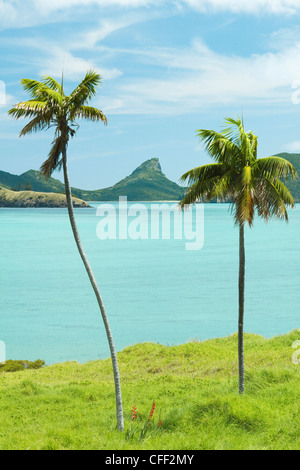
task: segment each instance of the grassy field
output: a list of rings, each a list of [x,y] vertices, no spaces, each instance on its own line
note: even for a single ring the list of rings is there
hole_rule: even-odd
[[[300,366],[292,363],[293,342],[300,339],[300,329],[286,335],[268,339],[254,335],[245,335],[246,373],[246,391],[244,396],[238,396],[237,359],[237,336],[169,347],[151,343],[139,344],[125,349],[118,355],[121,373],[125,424],[125,430],[123,434],[116,430],[114,389],[110,359],[83,364],[73,363],[56,364],[42,369],[10,373],[0,373],[0,449],[108,449],[112,450],[129,449],[173,450],[222,449],[300,449]],[[146,424],[154,400],[156,405],[151,424]],[[132,424],[132,407],[135,402],[137,409],[136,418]]]

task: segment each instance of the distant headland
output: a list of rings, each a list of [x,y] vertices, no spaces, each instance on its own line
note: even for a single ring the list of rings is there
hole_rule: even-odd
[[[129,201],[179,201],[184,195],[186,189],[171,181],[163,174],[158,158],[154,158],[144,162],[138,167],[128,176],[117,183],[113,186],[106,188],[92,191],[72,188],[72,192],[73,196],[86,201],[118,201],[120,196],[127,196]],[[0,186],[17,191],[32,190],[47,193],[65,193],[64,184],[58,180],[53,178],[45,179],[37,170],[31,170],[24,173],[19,176],[0,171]]]
[[[17,208],[49,208],[62,208],[67,207],[66,195],[55,193],[49,193],[30,191],[14,191],[4,188],[0,187],[0,207]],[[90,207],[88,203],[84,201],[77,198],[73,198],[73,205],[77,208],[81,207],[83,208]]]
[[[107,188],[96,190],[85,190],[76,188],[72,188],[72,192],[74,199],[75,207],[88,207],[88,204],[84,204],[84,201],[118,201],[120,196],[127,196],[128,201],[178,201],[182,199],[187,189],[168,179],[162,171],[160,163],[158,158],[153,158],[144,162],[134,170],[131,174],[112,186]],[[0,187],[13,191],[14,195],[4,196],[3,189],[0,203],[4,204],[16,204],[9,207],[65,207],[64,184],[60,181],[54,178],[45,179],[38,170],[29,170],[19,176],[5,172],[0,171]],[[300,176],[300,154],[279,153],[278,156],[286,159],[292,163]],[[287,186],[291,191],[296,202],[300,202],[300,179],[293,181],[287,181]],[[55,194],[59,198],[54,198]],[[23,203],[21,198],[25,198]]]

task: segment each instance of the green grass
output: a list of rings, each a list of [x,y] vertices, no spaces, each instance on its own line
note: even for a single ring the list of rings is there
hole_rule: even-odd
[[[300,329],[286,335],[268,339],[255,335],[245,335],[246,391],[242,397],[238,393],[237,360],[237,336],[200,342],[194,342],[175,347],[168,347],[157,344],[147,343],[129,347],[118,354],[122,383],[125,424],[125,433],[120,433],[116,429],[114,388],[110,359],[83,364],[73,363],[56,364],[42,369],[10,373],[0,373],[0,450],[25,449],[149,449],[153,450],[240,449],[300,449],[300,365],[292,364],[293,342],[300,339]],[[145,434],[141,431],[149,415],[154,400],[156,404],[153,422]],[[131,427],[131,409],[135,401],[139,414]],[[162,423],[161,428],[156,427],[160,419]]]
[[[56,193],[48,193],[29,191],[14,191],[0,187],[0,207],[67,207],[66,196],[62,194]],[[87,203],[77,198],[73,198],[74,207],[90,207]]]

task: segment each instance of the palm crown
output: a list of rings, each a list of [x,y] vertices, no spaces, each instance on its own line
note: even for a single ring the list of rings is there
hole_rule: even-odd
[[[30,122],[20,131],[20,136],[46,129],[53,126],[55,127],[55,135],[48,158],[41,166],[41,172],[46,178],[50,177],[53,171],[57,169],[61,169],[62,163],[62,154],[63,150],[67,145],[70,137],[74,136],[78,127],[77,119],[81,118],[96,121],[101,121],[106,124],[107,120],[102,111],[94,107],[87,106],[88,101],[95,95],[97,86],[101,83],[101,76],[92,70],[86,73],[85,77],[69,96],[66,96],[64,92],[63,83],[59,84],[54,78],[47,76],[43,77],[41,81],[37,81],[29,79],[23,79],[21,82],[25,91],[31,95],[31,99],[25,102],[21,102],[14,106],[8,113],[17,119],[24,118],[31,118]]]
[[[181,207],[203,200],[209,201],[213,199],[222,200],[229,200],[232,204],[236,224],[247,223],[252,226],[256,208],[259,215],[266,219],[273,216],[288,219],[286,206],[294,206],[294,200],[289,190],[281,180],[281,178],[290,176],[295,179],[297,173],[291,163],[284,159],[276,156],[257,159],[257,138],[251,131],[246,132],[240,119],[227,118],[225,122],[230,125],[221,132],[216,132],[212,130],[198,130],[198,135],[204,143],[208,153],[216,163],[204,165],[193,169],[184,174],[181,179],[182,183],[187,181],[190,186],[185,196],[180,203]]]

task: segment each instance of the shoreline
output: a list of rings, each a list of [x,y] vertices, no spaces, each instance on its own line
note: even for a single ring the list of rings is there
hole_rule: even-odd
[[[235,332],[228,335],[210,338],[201,340],[202,339],[193,338],[185,342],[174,344],[168,344],[152,341],[146,341],[130,344],[117,351],[117,355],[127,354],[127,350],[146,347],[161,347],[166,349],[166,350],[183,348],[195,344],[202,345],[205,347],[210,343],[226,341],[238,341],[238,333]],[[252,340],[256,339],[265,342],[271,341],[276,341],[285,337],[298,334],[300,339],[300,327],[298,328],[293,328],[287,332],[270,336],[269,337],[256,333],[245,332],[245,339]],[[46,363],[44,367],[67,364],[73,364],[84,365],[96,362],[100,362],[110,360],[110,355],[100,358],[93,358],[82,361],[75,359],[68,359]],[[24,359],[9,357],[3,364],[10,360],[15,361],[30,361],[30,362],[38,360],[39,358]],[[294,352],[291,348],[291,354]]]

